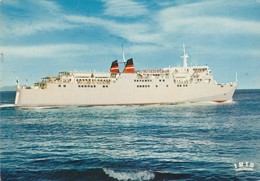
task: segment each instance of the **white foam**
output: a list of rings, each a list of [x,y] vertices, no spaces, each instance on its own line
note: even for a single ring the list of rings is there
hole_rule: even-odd
[[[14,107],[14,104],[2,104],[1,106],[0,104],[0,108],[10,107]]]
[[[109,176],[121,181],[136,180],[142,181],[149,180],[153,179],[155,177],[154,173],[152,173],[148,171],[129,172],[120,172],[109,169],[104,168],[103,170],[108,176],[109,174]]]

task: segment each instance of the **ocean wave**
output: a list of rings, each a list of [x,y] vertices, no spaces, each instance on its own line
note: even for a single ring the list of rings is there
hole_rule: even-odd
[[[122,172],[116,171],[109,169],[104,168],[103,171],[108,175],[110,176],[108,177],[112,177],[118,180],[123,181],[133,180],[137,180],[141,181],[150,180],[154,179],[155,175],[154,173],[148,171],[126,172]]]

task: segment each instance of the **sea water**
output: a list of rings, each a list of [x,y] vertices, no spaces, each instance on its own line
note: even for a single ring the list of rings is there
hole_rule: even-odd
[[[177,105],[131,106],[78,107],[20,108],[13,107],[15,92],[1,92],[1,180],[5,181],[12,180],[46,180],[106,181],[127,180],[260,180],[260,90],[236,90],[234,97],[234,101],[222,104],[216,103],[183,104]],[[239,161],[246,167],[251,167],[250,172],[243,169],[238,170],[234,167],[239,165]]]

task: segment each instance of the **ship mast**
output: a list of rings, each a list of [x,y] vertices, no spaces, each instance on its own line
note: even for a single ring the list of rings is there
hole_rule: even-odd
[[[122,44],[122,59],[125,66],[126,62],[126,61],[124,52],[123,43]]]
[[[183,44],[183,57],[182,55],[183,61],[183,67],[187,67],[187,62],[188,54],[186,54],[185,48],[185,44]]]

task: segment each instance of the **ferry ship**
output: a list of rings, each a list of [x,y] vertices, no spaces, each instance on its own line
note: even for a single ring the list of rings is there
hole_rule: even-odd
[[[17,85],[15,102],[15,106],[22,107],[47,106],[89,106],[122,105],[141,105],[164,104],[175,104],[189,102],[222,102],[231,101],[235,90],[237,86],[237,81],[228,83],[217,83],[214,79],[211,71],[208,66],[188,66],[187,61],[188,56],[185,51],[185,47],[183,44],[183,67],[172,67],[153,70],[135,70],[133,59],[131,58],[126,61],[122,73],[119,69],[119,63],[117,60],[113,61],[109,72],[105,73],[97,72],[79,72],[73,71],[67,72],[61,72],[56,76],[46,77],[32,86]],[[125,59],[123,52],[123,60]]]

